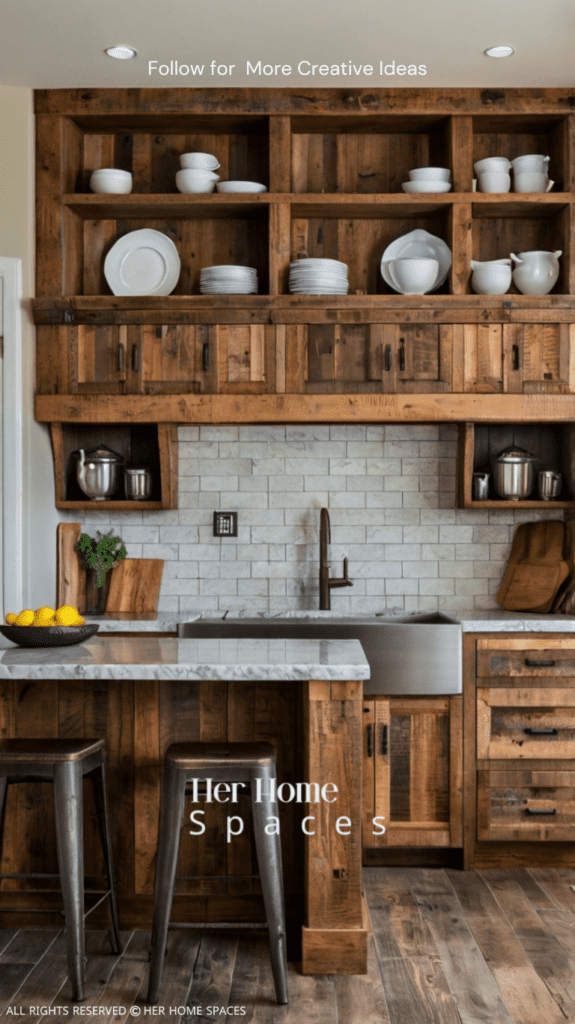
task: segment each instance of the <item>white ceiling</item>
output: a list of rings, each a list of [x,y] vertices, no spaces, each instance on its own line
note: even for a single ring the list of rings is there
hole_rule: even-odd
[[[76,4],[55,0],[0,0],[0,84],[41,88],[90,87],[274,86],[285,87],[458,87],[575,87],[575,0],[356,0],[166,0],[76,0]],[[303,75],[296,72],[299,61],[320,64],[373,64],[375,74]],[[205,65],[202,76],[148,74],[148,62]],[[426,75],[380,75],[379,63],[426,66]],[[247,75],[247,62],[291,66],[291,75]],[[132,45],[139,53],[133,61],[111,60],[102,51],[115,44]],[[483,49],[500,43],[515,46],[515,55],[503,60],[487,59]],[[235,65],[230,75],[211,75],[210,64],[214,59],[219,66]]]

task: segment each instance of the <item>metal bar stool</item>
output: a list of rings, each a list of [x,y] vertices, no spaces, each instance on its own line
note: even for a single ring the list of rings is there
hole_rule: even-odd
[[[92,783],[108,884],[108,890],[98,893],[101,898],[90,908],[89,913],[109,896],[112,928],[109,934],[112,951],[118,955],[121,951],[112,856],[108,825],[103,741],[87,739],[10,739],[0,741],[0,830],[2,825],[8,784],[27,781],[51,781],[53,786],[59,872],[67,937],[67,959],[72,988],[72,1000],[80,1002],[84,1000],[85,950],[84,920],[87,915],[84,908],[83,848],[83,777],[88,777]],[[4,875],[0,877],[36,877],[31,875]],[[12,911],[10,907],[0,907],[0,910]],[[43,875],[39,877],[59,877],[52,875]]]
[[[279,835],[268,835],[265,830],[268,815],[278,816],[278,802],[270,797],[270,782],[276,780],[275,749],[270,743],[182,743],[170,745],[166,753],[162,788],[158,853],[155,885],[151,961],[148,996],[148,1004],[157,1004],[162,975],[184,815],[186,783],[209,778],[216,782],[250,782],[256,851],[269,933],[272,969],[277,1001],[281,1004],[288,1003],[286,934],[280,840]],[[256,799],[255,779],[261,779],[261,802]]]

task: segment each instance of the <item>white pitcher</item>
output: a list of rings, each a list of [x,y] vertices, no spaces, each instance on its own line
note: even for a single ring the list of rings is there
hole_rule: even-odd
[[[544,295],[550,292],[559,278],[559,264],[558,259],[563,253],[559,250],[554,252],[540,251],[521,252],[517,255],[511,253],[510,257],[517,265],[513,271],[513,281],[518,289],[522,294],[537,295]]]

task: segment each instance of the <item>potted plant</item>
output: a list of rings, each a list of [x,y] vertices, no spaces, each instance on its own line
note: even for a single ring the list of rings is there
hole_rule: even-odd
[[[92,537],[83,532],[75,548],[87,570],[86,589],[86,613],[91,614],[100,614],[104,612],[110,584],[109,570],[115,567],[121,559],[126,558],[126,549],[120,537],[113,535],[113,529],[106,534],[96,531],[98,538]]]

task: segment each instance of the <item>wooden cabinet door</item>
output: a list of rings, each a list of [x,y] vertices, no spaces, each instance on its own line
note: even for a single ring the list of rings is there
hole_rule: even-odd
[[[183,324],[143,325],[133,329],[128,356],[130,369],[139,374],[139,387],[144,394],[166,394],[199,393],[210,390],[210,381],[216,368],[211,363],[209,327]]]
[[[455,326],[453,365],[454,369],[453,388],[454,392],[475,393],[493,393],[502,392],[504,387],[503,330],[501,324],[468,324]]]
[[[128,327],[124,325],[103,325],[97,326],[79,325],[68,329],[68,342],[70,349],[70,389],[72,393],[85,394],[125,394],[130,388],[129,381],[132,376],[128,368]]]
[[[449,352],[450,342],[453,328],[449,325],[421,324],[406,324],[402,325],[379,325],[382,349],[382,391],[389,393],[407,393],[442,392],[451,390],[451,378]]]
[[[504,391],[512,393],[534,394],[547,393],[570,393],[575,391],[575,368],[571,357],[575,347],[575,325],[559,323],[524,323],[503,325],[504,381]]]
[[[378,847],[403,846],[460,846],[462,842],[461,800],[462,778],[462,697],[393,698],[376,698],[364,701],[364,783],[363,840],[365,846]],[[386,831],[383,835],[373,835],[372,818],[383,817]]]
[[[564,841],[573,842],[575,838],[575,771],[535,770],[518,771],[480,770],[478,774],[477,837],[480,841]]]

